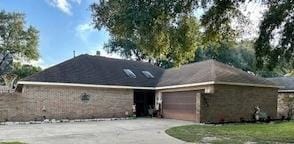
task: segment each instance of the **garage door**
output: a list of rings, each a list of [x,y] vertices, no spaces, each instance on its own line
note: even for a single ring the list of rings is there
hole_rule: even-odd
[[[196,92],[194,91],[182,91],[180,92],[168,92],[162,93],[162,106],[163,116],[166,118],[176,119],[181,120],[196,121]]]

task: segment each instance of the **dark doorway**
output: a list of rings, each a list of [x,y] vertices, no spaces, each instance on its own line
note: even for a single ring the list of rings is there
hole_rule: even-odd
[[[155,91],[151,90],[134,90],[134,103],[136,106],[136,116],[141,117],[147,116],[149,115],[148,110],[150,107],[150,105],[153,109],[155,105]]]

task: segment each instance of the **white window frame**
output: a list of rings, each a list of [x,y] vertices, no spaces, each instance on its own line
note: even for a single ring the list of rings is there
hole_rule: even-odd
[[[155,78],[153,74],[151,72],[147,71],[142,71],[143,75],[148,78],[153,79],[151,78]]]
[[[132,78],[136,78],[136,76],[134,72],[129,69],[123,69],[124,73],[129,77]]]

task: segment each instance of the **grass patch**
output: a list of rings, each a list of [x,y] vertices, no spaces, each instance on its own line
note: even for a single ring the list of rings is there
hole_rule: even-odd
[[[19,142],[0,142],[0,144],[25,144],[27,143]]]
[[[197,142],[222,143],[242,143],[246,142],[269,143],[294,143],[294,122],[282,122],[278,123],[272,123],[266,124],[268,123],[248,124],[236,124],[214,125],[192,125],[176,127],[166,130],[166,133],[176,138],[189,142]]]

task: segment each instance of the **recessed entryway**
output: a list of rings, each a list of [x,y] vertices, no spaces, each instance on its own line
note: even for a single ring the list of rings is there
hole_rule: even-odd
[[[154,109],[155,103],[155,91],[151,90],[134,90],[134,103],[136,106],[136,116],[139,117],[149,116],[148,108],[149,109],[151,108]]]

